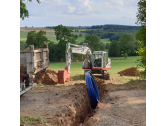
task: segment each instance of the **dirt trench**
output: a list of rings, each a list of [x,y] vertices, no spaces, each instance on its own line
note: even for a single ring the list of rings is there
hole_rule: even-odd
[[[83,82],[85,83],[75,83],[74,85],[70,85],[66,86],[64,85],[58,86],[52,85],[41,87],[36,87],[32,90],[25,94],[20,98],[20,116],[41,116],[45,118],[47,123],[51,125],[52,126],[79,126],[81,123],[86,124],[89,118],[87,119],[88,115],[92,113],[91,109],[85,81]],[[105,88],[104,81],[100,79],[96,78],[95,79],[99,90],[100,98],[102,99]],[[40,122],[34,122],[35,124],[33,125],[42,125],[44,124],[40,124]]]

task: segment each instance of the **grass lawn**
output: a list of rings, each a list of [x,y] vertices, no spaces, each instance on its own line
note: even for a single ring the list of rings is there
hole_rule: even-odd
[[[129,57],[125,59],[124,57],[118,57],[116,60],[114,56],[113,60],[111,57],[111,69],[109,69],[110,75],[112,77],[118,77],[121,75],[117,74],[117,73],[122,70],[124,70],[131,67],[136,67],[137,65],[136,61],[137,61],[138,58],[140,58],[140,56],[129,56]],[[71,67],[70,71],[72,77],[73,76],[80,74],[84,74],[84,70],[82,68],[82,62],[73,62],[71,63]],[[64,69],[66,65],[65,62],[61,62],[63,63],[50,63],[50,64],[49,68],[55,70],[57,73],[59,69]],[[142,70],[144,69],[140,69],[138,70]]]
[[[101,42],[105,43],[103,44],[110,43],[109,40],[110,39],[100,39],[100,43]]]

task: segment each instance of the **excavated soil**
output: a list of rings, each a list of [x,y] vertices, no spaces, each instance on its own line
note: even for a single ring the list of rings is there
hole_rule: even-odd
[[[106,86],[105,83],[104,85],[105,81],[104,79],[100,79],[96,77],[94,77],[99,91],[100,97],[101,100],[103,97],[104,91],[106,90]]]
[[[136,69],[138,68],[132,67],[127,69],[126,69],[122,71],[121,71],[117,73],[121,75],[119,76],[139,76],[137,75],[141,72],[138,70]]]
[[[46,71],[42,71],[36,74],[35,81],[37,84],[53,85],[54,85],[58,83],[58,73],[55,71],[49,68],[48,67]],[[69,79],[65,80],[67,81],[73,81],[73,79],[71,78]]]
[[[134,89],[146,89],[146,81],[138,80],[132,83],[121,84],[117,84],[111,83],[114,81],[109,80],[105,81],[105,80],[94,77],[96,81],[99,91],[101,102],[98,103],[97,107],[93,116],[92,115],[92,111],[91,109],[85,81],[80,82],[76,81],[71,81],[67,82],[63,85],[51,85],[37,86],[33,89],[24,94],[20,99],[20,116],[40,116],[45,118],[47,123],[51,126],[78,126],[82,125],[91,126],[100,126],[111,125],[115,126],[120,125],[136,125],[137,123],[142,125],[146,125],[146,103],[145,105],[146,99],[145,95],[146,90],[141,91]],[[42,124],[41,122],[37,121],[32,124],[27,126],[33,126],[31,125],[40,126],[44,126],[47,124]],[[55,71],[49,72],[52,70],[47,70],[46,74],[51,74],[56,73]],[[121,90],[131,90],[129,91],[120,91]],[[25,124],[22,125],[26,126]]]
[[[71,81],[72,85],[68,84],[69,85],[54,85],[38,86],[33,89],[33,90],[29,91],[23,95],[20,99],[20,116],[41,116],[45,118],[46,118],[46,122],[52,126],[79,126],[82,122],[82,124],[86,124],[92,112],[87,91],[87,87],[85,81],[81,83],[76,82],[73,86],[73,82],[75,81]],[[101,98],[105,88],[103,84],[104,81],[97,78],[95,78],[100,94]],[[32,125],[42,125],[39,121]]]

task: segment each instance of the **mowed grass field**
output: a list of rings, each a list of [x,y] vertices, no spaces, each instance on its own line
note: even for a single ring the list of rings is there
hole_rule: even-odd
[[[132,67],[136,67],[138,63],[135,62],[140,58],[142,57],[140,56],[130,56],[125,59],[124,57],[117,57],[119,58],[112,57],[111,60],[111,69],[109,69],[110,77],[118,77],[121,75],[117,74],[118,72],[126,69]],[[71,65],[70,73],[71,75],[72,76],[84,74],[84,70],[82,68],[82,62],[72,62]],[[50,63],[50,64],[49,68],[55,70],[57,73],[59,69],[64,69],[66,64],[64,63],[66,62],[61,62],[63,63]],[[140,68],[139,70],[141,71],[144,70]]]
[[[58,43],[58,41],[56,39],[55,33],[53,29],[41,28],[20,28],[20,41],[26,41],[27,39],[27,35],[29,31],[34,31],[35,30],[37,32],[40,30],[46,31],[46,36],[48,39],[49,40],[55,42],[53,43]],[[76,43],[84,42],[86,33],[76,32],[72,32],[72,34],[80,36],[78,35],[82,34],[82,37],[78,37],[76,40]],[[109,43],[110,43],[109,40],[110,39],[100,39],[100,41],[104,43],[104,44]]]

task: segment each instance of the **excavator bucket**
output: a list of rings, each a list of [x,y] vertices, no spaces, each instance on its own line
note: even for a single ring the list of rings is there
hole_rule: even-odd
[[[70,79],[70,74],[67,68],[63,69],[65,70],[58,70],[58,83],[60,84],[64,84],[66,80],[66,79]]]

